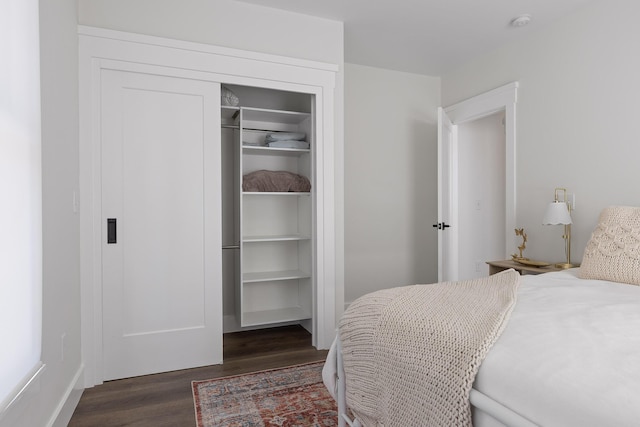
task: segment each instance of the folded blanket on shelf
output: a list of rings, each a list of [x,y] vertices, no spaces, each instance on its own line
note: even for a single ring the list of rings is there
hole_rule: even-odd
[[[243,180],[242,187],[244,192],[308,192],[312,189],[309,179],[301,175],[285,171],[277,171],[260,170],[243,175]]]
[[[276,133],[268,133],[265,137],[265,141],[266,143],[278,141],[289,140],[305,140],[305,133],[291,132],[278,132]]]
[[[310,145],[307,141],[293,140],[283,140],[281,141],[277,141],[269,142],[267,146],[274,148],[287,148],[304,149],[308,149]]]

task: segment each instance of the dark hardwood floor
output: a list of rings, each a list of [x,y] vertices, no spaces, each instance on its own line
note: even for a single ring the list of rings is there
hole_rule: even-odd
[[[159,426],[195,426],[195,418],[191,387],[191,381],[208,379],[322,360],[326,357],[327,351],[319,351],[311,346],[311,335],[300,326],[286,326],[288,327],[224,334],[224,364],[106,382],[101,385],[85,390],[69,424],[71,427]]]

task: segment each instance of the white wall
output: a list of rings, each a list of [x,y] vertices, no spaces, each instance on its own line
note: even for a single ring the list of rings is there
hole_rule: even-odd
[[[79,0],[78,24],[208,44],[337,64],[341,67],[336,79],[335,102],[335,151],[336,251],[336,301],[339,307],[344,300],[344,265],[343,248],[344,244],[343,181],[344,154],[343,149],[344,126],[343,115],[344,91],[343,59],[344,55],[343,26],[340,22],[229,0]],[[338,309],[337,316],[342,314]]]
[[[46,366],[41,378],[37,392],[26,396],[16,405],[21,412],[12,414],[10,419],[3,419],[0,424],[12,426],[33,426],[66,425],[81,391],[72,389],[81,375],[80,328],[79,237],[79,219],[72,209],[73,191],[78,188],[78,57],[76,27],[76,0],[61,0],[54,2],[40,0],[41,97],[42,147],[43,235],[43,301],[42,360]]]
[[[640,192],[636,189],[640,178],[638,163],[640,157],[638,103],[640,96],[640,56],[636,54],[640,31],[635,18],[640,14],[640,3],[635,0],[602,0],[593,3],[523,40],[503,47],[441,77],[443,105],[448,105],[516,80],[520,82],[517,110],[517,227],[524,227],[528,235],[528,257],[550,261],[564,260],[561,226],[541,226],[542,218],[547,203],[552,201],[554,188],[561,186],[576,194],[577,205],[574,214],[572,260],[579,262],[601,209],[614,204],[640,206]]]
[[[230,0],[79,0],[79,24],[196,42],[305,59],[341,64],[343,60],[343,23]]]
[[[459,195],[458,215],[459,229],[459,279],[464,280],[488,275],[489,271],[486,261],[504,259],[505,224],[505,161],[506,155],[505,144],[504,111],[483,118],[464,123],[458,126],[458,168],[460,175],[458,187]]]
[[[386,70],[345,63],[345,301],[349,303],[365,293],[389,287],[437,281],[437,234],[431,226],[437,221],[437,165],[436,150],[437,108],[440,102],[440,78]]]
[[[80,331],[79,231],[79,214],[73,210],[73,192],[78,190],[79,182],[78,159],[78,53],[76,29],[77,15],[77,2],[73,0],[54,2],[40,1],[41,33],[42,129],[43,171],[43,299],[43,357],[47,367],[48,385],[43,387],[41,394],[43,398],[38,409],[44,415],[66,398],[81,372]],[[59,420],[64,423],[64,417],[71,415],[63,413]]]

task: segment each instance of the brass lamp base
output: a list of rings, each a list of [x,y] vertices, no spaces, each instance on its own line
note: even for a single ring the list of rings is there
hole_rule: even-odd
[[[557,263],[559,264],[555,264],[556,269],[557,268],[564,269],[574,268],[575,267],[573,264],[567,263]]]

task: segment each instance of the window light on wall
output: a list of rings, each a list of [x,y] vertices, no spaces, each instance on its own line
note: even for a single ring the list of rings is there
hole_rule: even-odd
[[[41,369],[42,289],[41,176],[39,43],[38,0],[0,0],[0,225],[1,229],[0,248],[0,343],[0,420],[23,388]]]

